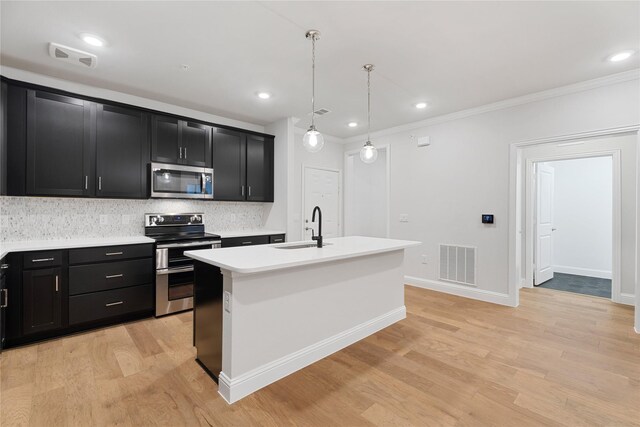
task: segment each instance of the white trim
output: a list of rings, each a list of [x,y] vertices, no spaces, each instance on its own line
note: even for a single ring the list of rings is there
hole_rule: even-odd
[[[622,304],[633,306],[635,305],[635,297],[633,294],[625,293],[620,293],[619,298],[619,300],[614,302],[616,302]]]
[[[342,170],[337,169],[313,166],[306,164],[302,164],[301,175],[301,193],[302,191],[301,200],[301,240],[305,240],[305,205],[306,190],[305,185],[305,169],[313,169],[338,173],[338,224],[337,237],[341,237],[343,234],[343,224],[344,220],[343,215],[343,191]]]
[[[269,363],[259,367],[235,378],[230,378],[222,371],[219,377],[219,394],[229,403],[233,403],[262,388],[280,379],[371,335],[397,322],[406,318],[406,306],[401,306],[389,312],[335,335]]]
[[[390,238],[391,209],[391,200],[390,196],[391,182],[391,152],[391,144],[376,145],[378,150],[385,150],[386,154],[386,190],[387,212],[386,235],[385,237]],[[349,200],[348,196],[352,190],[351,190],[347,184],[349,182],[350,170],[348,166],[348,160],[350,156],[359,155],[360,149],[345,151],[344,156],[344,169],[345,173],[344,178],[344,184],[345,192],[344,190],[345,212],[344,222],[346,226],[347,201]]]
[[[554,272],[575,275],[606,279],[612,279],[612,271],[590,269],[577,267],[565,266],[553,265],[552,267]]]
[[[509,195],[508,199],[509,213],[509,229],[508,233],[509,243],[508,293],[516,307],[519,303],[519,288],[527,285],[521,283],[522,269],[521,260],[522,226],[520,218],[521,193],[520,189],[521,185],[522,151],[526,146],[579,139],[583,139],[628,133],[637,133],[640,129],[640,123],[616,128],[602,129],[586,132],[511,143],[509,149]],[[640,167],[640,151],[638,151],[638,163]],[[640,173],[638,173],[638,180],[640,183]],[[640,268],[640,263],[635,268]],[[640,320],[640,315],[635,318]],[[640,284],[635,285],[639,288]]]
[[[405,284],[411,286],[445,293],[458,296],[487,302],[502,305],[514,307],[516,306],[514,298],[508,294],[480,289],[467,285],[460,285],[453,283],[409,276],[405,276]]]
[[[472,108],[438,116],[378,131],[371,134],[372,139],[417,129],[455,120],[530,103],[561,96],[615,84],[640,79],[640,69],[634,69],[628,71],[547,90],[488,104]],[[365,140],[365,135],[361,134],[344,139],[345,143],[350,143]]]

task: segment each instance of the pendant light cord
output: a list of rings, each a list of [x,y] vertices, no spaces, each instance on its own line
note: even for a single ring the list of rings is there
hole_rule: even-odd
[[[368,98],[368,120],[367,139],[367,143],[370,143],[370,136],[371,114],[371,100],[370,81],[370,77],[371,69],[367,69],[368,76],[367,80]]]
[[[312,121],[311,125],[314,130],[315,130],[314,120],[315,112],[315,44],[316,38],[315,34],[311,36],[312,44]]]

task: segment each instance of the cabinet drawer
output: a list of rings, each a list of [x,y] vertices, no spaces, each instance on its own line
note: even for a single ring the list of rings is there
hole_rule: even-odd
[[[62,251],[39,251],[37,252],[28,252],[24,253],[24,268],[26,269],[46,267],[58,266],[62,264]]]
[[[284,234],[281,234],[277,235],[270,235],[269,238],[269,243],[281,243],[285,242],[285,236]]]
[[[69,294],[74,295],[79,294],[153,283],[153,262],[152,258],[134,260],[82,265],[69,267]]]
[[[124,245],[73,249],[69,251],[69,264],[75,264],[92,263],[106,261],[112,261],[135,258],[153,257],[154,253],[153,244],[148,244]]]
[[[248,237],[226,238],[222,238],[222,247],[247,246],[254,245],[269,244],[269,236],[246,236]]]
[[[152,310],[153,306],[153,288],[151,284],[148,285],[138,286],[126,288],[73,296],[69,297],[69,324],[72,325],[115,317],[147,310]]]

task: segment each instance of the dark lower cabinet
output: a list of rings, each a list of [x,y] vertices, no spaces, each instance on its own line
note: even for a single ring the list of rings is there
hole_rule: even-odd
[[[147,183],[147,167],[149,155],[148,124],[148,114],[137,110],[108,105],[101,104],[97,105],[96,157],[96,177],[97,183],[96,196],[101,197],[134,198],[148,198]]]
[[[153,293],[152,284],[137,286],[72,296],[69,299],[69,325],[75,325],[100,320],[108,319],[128,314],[153,310],[153,300],[151,296]]]
[[[274,243],[281,243],[285,241],[285,234],[279,234],[275,235],[259,235],[239,237],[225,238],[221,238],[222,246],[223,248],[232,247],[245,246],[260,245]]]
[[[26,335],[58,329],[62,327],[62,270],[59,266],[55,268],[51,268],[31,270],[24,271],[22,280],[23,334]]]
[[[86,196],[91,194],[95,183],[93,174],[94,142],[91,130],[95,117],[95,106],[84,100],[42,91],[28,90],[26,104],[26,194],[31,195]]]

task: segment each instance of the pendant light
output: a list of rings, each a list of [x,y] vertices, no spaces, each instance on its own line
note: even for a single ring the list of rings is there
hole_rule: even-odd
[[[312,45],[312,113],[311,124],[308,130],[303,137],[303,144],[306,150],[313,153],[320,151],[324,144],[324,139],[322,134],[316,130],[314,121],[315,115],[315,42],[320,38],[320,32],[316,30],[308,30],[305,35],[307,39],[311,39]]]
[[[370,140],[371,118],[371,98],[370,79],[370,75],[374,68],[374,65],[370,64],[363,65],[363,69],[367,71],[367,80],[368,102],[367,109],[368,107],[368,119],[367,140],[366,142],[360,151],[360,157],[363,162],[369,164],[375,162],[377,158],[378,154],[376,147],[372,144]]]

